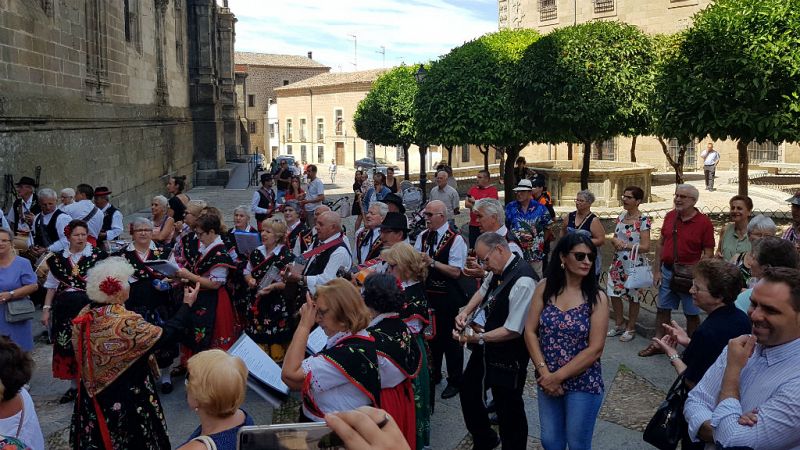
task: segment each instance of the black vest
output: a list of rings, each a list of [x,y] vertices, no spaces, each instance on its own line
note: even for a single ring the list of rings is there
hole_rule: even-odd
[[[113,216],[117,210],[113,205],[109,204],[109,205],[105,212],[104,211],[104,216],[103,223],[101,228],[101,232],[106,232],[110,230],[112,226]]]
[[[290,250],[293,251],[298,238],[298,236],[304,235],[307,229],[301,220],[288,234],[287,239],[288,245]]]
[[[535,280],[534,272],[530,265],[520,257],[515,255],[512,262],[500,276],[493,275],[487,296],[491,294],[503,281],[507,281],[499,292],[495,293],[491,303],[486,309],[485,333],[504,326],[510,310],[509,292],[520,277],[529,277]],[[485,353],[487,361],[527,361],[529,355],[522,335],[513,339],[497,343],[485,343]],[[486,297],[483,302],[490,301]]]
[[[446,295],[456,292],[460,292],[456,280],[448,277],[435,269],[428,271],[428,275],[426,279],[426,290],[428,294],[437,294]],[[442,239],[439,241],[432,257],[434,260],[444,264],[449,264],[449,255],[454,239],[458,238],[456,232],[450,227]],[[430,230],[427,230],[421,234],[422,244],[421,248],[423,253],[430,254],[428,238]]]
[[[347,250],[347,246],[342,242],[321,252],[307,265],[303,275],[310,276],[319,275],[323,273],[332,255],[336,249],[343,247]],[[350,254],[349,249],[347,254]],[[349,270],[349,267],[344,268]],[[319,245],[325,245],[320,243]]]
[[[265,188],[261,188],[256,191],[259,193],[259,198],[258,207],[265,209],[271,209],[274,202],[274,194],[270,187],[269,194],[265,194],[263,190]],[[255,214],[255,219],[259,224],[269,216],[266,214]]]
[[[52,215],[48,224],[44,226],[43,219],[43,215],[40,213],[34,221],[34,246],[43,247],[48,247],[59,240],[58,231],[56,227],[58,217],[64,213],[60,210],[56,209]]]
[[[15,222],[9,224],[10,225],[15,234],[18,230],[18,224],[24,219],[23,200],[22,198],[18,198],[12,203],[12,208],[14,212]],[[35,215],[40,213],[41,209],[38,203],[38,196],[34,193],[32,197],[30,212]]]

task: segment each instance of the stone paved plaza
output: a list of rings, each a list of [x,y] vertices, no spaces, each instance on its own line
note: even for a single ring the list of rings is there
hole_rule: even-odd
[[[640,358],[635,353],[646,344],[646,338],[638,336],[632,342],[622,343],[613,338],[608,339],[602,360],[603,376],[606,388],[606,396],[597,424],[594,437],[594,447],[598,449],[636,449],[649,448],[641,439],[641,432],[676,375],[665,357]],[[34,353],[37,365],[30,392],[34,399],[49,449],[67,449],[66,438],[72,405],[58,405],[57,400],[68,387],[68,383],[52,379],[50,369],[51,347],[39,341]],[[471,442],[464,426],[458,397],[447,400],[437,398],[435,414],[432,419],[432,445],[434,449],[471,449]],[[186,404],[184,386],[180,379],[175,379],[175,392],[161,397],[165,409],[173,445],[180,445],[198,424],[197,418]],[[227,214],[228,222],[234,206],[248,204],[253,190],[225,190],[220,188],[198,187],[189,192],[190,198],[207,200]],[[244,407],[259,424],[266,424],[293,421],[299,411],[296,399],[276,411],[250,391]],[[718,190],[710,193],[702,190],[698,206],[715,209],[727,208],[728,198],[735,194],[737,186],[726,182],[734,174],[721,172],[718,179]],[[783,200],[789,195],[775,190],[751,187],[751,194],[758,209],[788,212],[790,207]],[[537,443],[539,434],[535,385],[531,374],[525,392],[525,403],[529,426],[530,448],[540,448]],[[654,186],[653,193],[664,200],[649,204],[643,209],[665,211],[670,208],[673,187],[669,185]],[[335,195],[350,193],[349,184],[343,184],[325,186],[328,192]],[[648,305],[644,305],[642,321],[652,321],[652,313],[647,313]],[[347,229],[352,233],[353,218],[346,220]],[[352,180],[351,176],[340,173],[338,180]],[[466,221],[468,215],[462,214],[458,219],[460,225]],[[41,333],[41,326],[36,322],[35,333]],[[702,180],[691,182],[702,187]],[[437,387],[438,394],[444,388],[443,384]],[[130,221],[134,215],[128,215],[126,222]]]

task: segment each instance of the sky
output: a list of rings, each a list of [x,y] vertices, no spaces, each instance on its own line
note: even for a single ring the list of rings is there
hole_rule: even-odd
[[[330,67],[333,72],[371,69],[396,66],[402,63],[409,65],[437,59],[453,48],[486,33],[498,30],[497,0],[228,0],[229,6],[237,18],[235,51],[306,55],[308,51],[313,51],[313,59]]]

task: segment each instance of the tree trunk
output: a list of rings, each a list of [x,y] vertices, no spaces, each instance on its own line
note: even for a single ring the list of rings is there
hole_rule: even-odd
[[[590,172],[591,148],[591,141],[587,140],[584,143],[584,152],[582,160],[583,160],[580,179],[581,185],[581,190],[585,190],[588,189],[589,176]]]
[[[450,145],[452,146],[445,146],[448,152],[447,163],[447,164],[452,170],[452,154],[454,146]]]
[[[748,176],[749,162],[749,157],[748,146],[751,141],[745,141],[739,140],[737,144],[738,156],[738,171],[739,181],[738,194],[744,196],[748,196],[748,186],[749,180]]]
[[[404,180],[408,180],[410,171],[409,158],[409,150],[410,144],[404,144],[403,146],[404,164]]]
[[[485,146],[485,150],[483,146],[479,145],[478,147],[479,151],[483,156],[484,164],[484,170],[489,171],[489,146]]]
[[[632,138],[631,146],[630,151],[630,156],[631,162],[637,162],[636,157],[636,152],[635,154],[637,140],[638,136],[634,135]]]
[[[504,183],[505,203],[515,200],[515,196],[513,190],[515,186],[514,173],[514,168],[515,162],[524,146],[525,145],[516,145],[518,146],[507,147],[503,148],[503,153],[505,157],[504,168],[504,173],[503,177]]]
[[[573,157],[573,143],[571,142],[567,142],[567,148],[568,152],[567,159],[570,161],[572,161]]]
[[[422,198],[423,204],[427,202],[426,179],[426,157],[428,146],[427,144],[418,144],[419,148],[420,162],[420,171],[419,186],[422,192]]]
[[[495,146],[491,147],[496,151],[500,151],[500,159],[499,170],[501,179],[505,180],[505,172],[506,174],[505,165],[507,161],[505,150],[504,148],[499,148]],[[513,162],[511,166],[512,174],[513,172]],[[512,179],[512,188],[513,186],[513,177]]]
[[[683,165],[686,149],[685,145],[681,146],[678,153],[678,161],[674,160],[669,153],[668,146],[662,137],[656,137],[668,162],[675,172],[675,181],[676,185],[684,183]]]

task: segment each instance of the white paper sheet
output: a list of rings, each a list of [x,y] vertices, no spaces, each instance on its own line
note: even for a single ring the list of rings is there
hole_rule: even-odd
[[[284,394],[289,394],[289,388],[281,379],[281,369],[247,334],[243,334],[233,345],[228,351],[229,355],[237,356],[241,358],[245,363],[251,375],[275,390]]]
[[[324,331],[321,327],[317,327],[315,330],[310,333],[308,338],[307,349],[310,354],[315,355],[324,349],[327,343],[328,337],[324,332]]]

